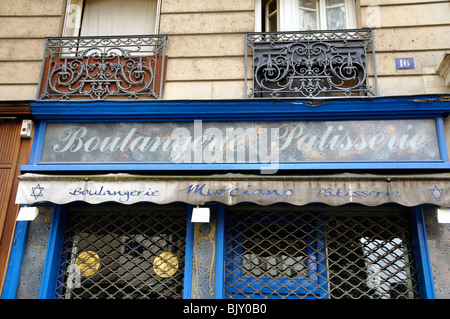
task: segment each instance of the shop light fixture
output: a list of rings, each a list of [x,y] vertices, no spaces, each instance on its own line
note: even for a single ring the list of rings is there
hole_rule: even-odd
[[[206,207],[202,207],[196,206],[198,207],[193,208],[192,213],[191,222],[196,223],[209,223],[210,219],[210,208]]]
[[[437,211],[437,219],[439,223],[450,223],[450,208],[438,208]]]
[[[17,221],[34,221],[38,215],[39,214],[39,210],[38,207],[21,207],[18,214],[17,219]]]

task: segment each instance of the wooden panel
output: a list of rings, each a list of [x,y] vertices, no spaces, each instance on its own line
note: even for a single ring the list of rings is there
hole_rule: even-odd
[[[6,120],[0,120],[0,293],[3,288],[3,284],[5,278],[10,249],[14,232],[16,217],[19,205],[16,205],[14,201],[18,182],[17,176],[20,172],[20,164],[25,164],[28,159],[31,142],[31,139],[25,139],[23,144],[20,136],[21,120]],[[19,157],[21,148],[23,148],[21,157]],[[21,107],[25,107],[23,104]]]
[[[4,205],[7,201],[7,197],[6,194],[9,193],[7,190],[8,183],[10,179],[10,173],[11,169],[9,168],[0,168],[0,207],[6,206]]]
[[[8,205],[14,177],[11,172],[15,172],[20,144],[20,136],[21,120],[1,120],[0,125],[0,239],[3,231],[4,222],[6,217]]]
[[[0,114],[2,114],[2,116],[6,117],[10,116],[13,117],[16,115],[27,115],[31,114],[30,105],[29,103],[22,102],[16,103],[18,102],[12,103],[9,101],[7,102],[0,102]]]
[[[21,120],[0,120],[0,168],[5,168],[5,165],[11,165],[17,156],[18,145],[20,142],[20,132]]]

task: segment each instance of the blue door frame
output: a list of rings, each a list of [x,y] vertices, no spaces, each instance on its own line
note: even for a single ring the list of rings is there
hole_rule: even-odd
[[[224,274],[224,265],[225,243],[225,206],[222,204],[207,203],[201,207],[216,206],[217,208],[216,224],[215,261],[215,270],[214,295],[216,299],[223,299],[224,290],[223,292],[224,282],[223,283]],[[193,297],[192,290],[193,266],[194,238],[194,231],[195,223],[191,223],[193,205],[188,205],[188,217],[187,221],[185,263],[184,285],[183,298],[186,299],[190,299]]]

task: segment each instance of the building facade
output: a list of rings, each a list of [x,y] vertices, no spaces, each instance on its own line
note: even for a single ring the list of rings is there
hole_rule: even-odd
[[[18,125],[32,124],[15,147],[22,153],[9,168],[7,191],[2,200],[2,228],[2,298],[182,298],[186,299],[299,298],[337,299],[342,298],[425,299],[450,297],[448,266],[449,224],[443,220],[450,204],[449,143],[450,86],[449,81],[450,5],[448,1],[278,0],[213,1],[133,0],[76,0],[4,1],[0,7],[0,84],[1,114],[13,114]],[[0,137],[16,136],[3,130]]]

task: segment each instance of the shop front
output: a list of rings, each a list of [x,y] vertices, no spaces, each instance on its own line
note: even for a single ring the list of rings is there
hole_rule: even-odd
[[[8,272],[9,280],[2,297],[19,298],[34,293],[33,298],[183,298],[187,299],[296,298],[434,298],[433,281],[427,247],[423,208],[450,207],[450,197],[447,193],[450,179],[444,124],[448,102],[435,102],[432,98],[395,98],[330,100],[317,107],[307,101],[271,101],[89,102],[35,102],[32,111],[39,120],[29,164],[22,167],[16,201],[26,207],[37,207],[35,221],[18,221],[16,239]]]

